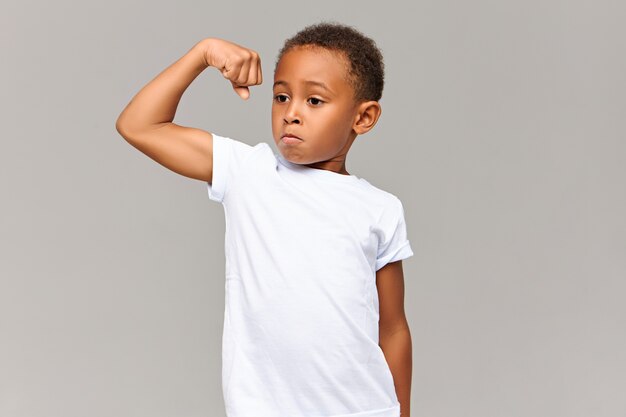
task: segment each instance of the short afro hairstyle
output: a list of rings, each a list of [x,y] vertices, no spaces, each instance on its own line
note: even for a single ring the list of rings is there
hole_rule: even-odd
[[[307,26],[292,37],[286,40],[277,57],[274,70],[275,71],[283,55],[294,48],[302,46],[306,47],[317,46],[338,53],[346,58],[350,66],[347,70],[348,82],[352,85],[354,92],[354,101],[359,102],[372,100],[377,101],[381,100],[384,84],[384,62],[382,53],[373,40],[351,26],[331,21],[324,21]]]

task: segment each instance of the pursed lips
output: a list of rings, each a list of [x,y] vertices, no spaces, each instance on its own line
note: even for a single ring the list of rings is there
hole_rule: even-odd
[[[291,138],[295,138],[301,140],[303,140],[297,136],[296,136],[292,134],[286,134],[281,137],[283,138],[287,137]]]

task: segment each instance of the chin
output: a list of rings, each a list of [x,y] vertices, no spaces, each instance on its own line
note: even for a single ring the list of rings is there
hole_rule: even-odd
[[[279,151],[283,158],[292,163],[302,165],[307,163],[297,159],[293,159],[293,157],[289,158],[288,153],[282,152]]]

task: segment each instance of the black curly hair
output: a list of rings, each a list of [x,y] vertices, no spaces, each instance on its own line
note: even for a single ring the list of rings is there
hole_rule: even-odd
[[[330,21],[323,21],[305,27],[290,38],[286,40],[277,57],[275,65],[274,72],[284,54],[296,47],[302,46],[307,47],[312,46],[321,47],[339,54],[345,58],[349,64],[347,71],[348,82],[352,85],[354,92],[354,98],[356,102],[373,100],[377,101],[381,100],[384,84],[384,66],[383,55],[373,40],[365,35],[355,28],[341,23]]]

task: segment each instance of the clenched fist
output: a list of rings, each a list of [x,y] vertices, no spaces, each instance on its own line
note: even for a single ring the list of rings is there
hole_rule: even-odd
[[[250,92],[247,86],[258,85],[262,83],[262,74],[261,63],[259,54],[255,51],[225,40],[217,38],[207,38],[204,43],[203,51],[205,60],[208,65],[216,68],[221,72],[224,77],[230,81],[234,90],[241,98],[245,100],[249,98]]]

